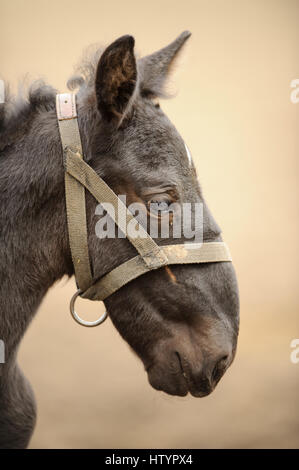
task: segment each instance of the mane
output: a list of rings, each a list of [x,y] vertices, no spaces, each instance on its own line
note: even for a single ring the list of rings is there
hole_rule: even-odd
[[[5,82],[5,102],[0,104],[0,151],[6,146],[13,137],[14,132],[29,118],[36,113],[46,111],[55,110],[55,98],[58,91],[53,87],[41,80],[36,80],[28,86],[24,81],[20,84],[17,95],[13,95],[10,91],[9,84]],[[94,83],[97,64],[104,48],[97,45],[92,45],[85,50],[81,59],[74,72],[67,82],[67,88],[71,91],[76,90],[80,101],[94,93]]]
[[[52,87],[41,80],[35,80],[27,89],[23,82],[19,87],[18,94],[15,96],[10,92],[9,85],[5,82],[5,102],[0,104],[0,152],[7,145],[8,145],[13,138],[14,133],[35,113],[44,111],[48,111],[55,108],[55,98],[57,91]]]

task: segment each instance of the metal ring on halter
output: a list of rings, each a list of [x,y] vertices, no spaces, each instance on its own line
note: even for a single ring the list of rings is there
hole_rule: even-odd
[[[71,299],[70,304],[70,311],[72,316],[76,322],[83,326],[88,327],[94,327],[99,325],[105,321],[108,316],[108,314],[106,310],[103,315],[101,317],[94,321],[86,321],[80,318],[78,314],[76,313],[75,308],[75,304],[77,297],[83,292],[79,289],[73,296]]]

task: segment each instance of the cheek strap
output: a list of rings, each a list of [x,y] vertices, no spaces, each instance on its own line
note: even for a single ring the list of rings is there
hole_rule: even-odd
[[[65,171],[65,189],[66,207],[68,230],[69,241],[77,286],[83,291],[92,285],[92,274],[89,260],[87,227],[86,218],[85,191],[85,187]],[[77,158],[83,159],[83,155],[80,136],[77,119],[75,95],[70,93],[56,95],[56,106],[59,129],[64,154],[68,148],[76,152]]]

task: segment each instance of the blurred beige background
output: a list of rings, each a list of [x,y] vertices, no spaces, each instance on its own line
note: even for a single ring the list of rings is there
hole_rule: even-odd
[[[141,364],[108,321],[97,329],[90,330],[77,326],[68,315],[68,301],[75,289],[73,281],[62,281],[49,292],[27,333],[20,349],[20,361],[35,390],[38,404],[38,422],[31,444],[32,448],[66,447],[70,448],[207,447],[299,447],[299,365],[290,362],[290,340],[299,337],[298,306],[298,189],[299,105],[290,101],[290,82],[299,76],[299,2],[295,0],[162,0],[141,1],[59,0],[0,0],[0,73],[14,85],[29,72],[31,78],[43,77],[62,91],[84,47],[94,42],[109,43],[126,32],[135,36],[137,51],[147,54],[169,43],[183,30],[190,29],[193,33],[174,81],[178,96],[162,105],[185,139],[193,154],[205,195],[231,249],[239,279],[241,299],[241,327],[238,353],[234,364],[211,396],[201,399],[189,397],[182,399],[169,397],[151,389]],[[101,304],[84,303],[81,307],[95,317],[102,308]]]

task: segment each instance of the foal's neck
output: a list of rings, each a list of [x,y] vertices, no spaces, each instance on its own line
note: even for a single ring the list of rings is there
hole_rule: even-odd
[[[0,339],[5,340],[7,352],[13,351],[45,294],[51,285],[65,274],[71,275],[73,271],[69,250],[65,211],[64,190],[64,175],[61,146],[55,112],[55,109],[49,111],[45,110],[27,118],[15,133],[13,143],[7,146],[0,154],[0,321]]]

